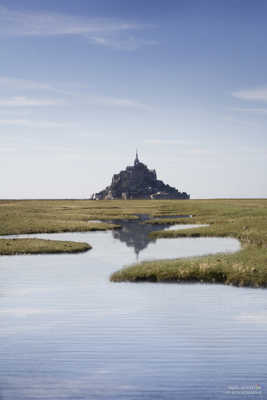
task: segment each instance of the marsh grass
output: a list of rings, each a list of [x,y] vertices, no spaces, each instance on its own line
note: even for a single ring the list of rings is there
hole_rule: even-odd
[[[0,204],[0,235],[5,235],[37,233],[53,233],[64,232],[106,230],[111,229],[118,228],[118,225],[111,224],[104,222],[100,223],[90,222],[90,219],[99,219],[101,215],[93,218],[90,213],[83,212],[74,208],[71,210],[64,207],[54,207],[49,204],[49,201],[47,206],[42,201],[40,206],[34,202],[16,202],[16,207],[12,204],[9,206],[4,206]]]
[[[49,233],[72,232],[100,231],[119,228],[119,225],[108,223],[104,221],[99,223],[90,222],[90,219],[95,219],[105,220],[110,218],[115,212],[109,210],[110,215],[101,209],[96,213],[88,204],[92,205],[92,202],[81,201],[43,200],[27,200],[23,201],[0,201],[0,235],[11,235],[28,234]],[[0,239],[0,255],[49,253],[76,252],[88,250],[90,245],[83,243],[56,241],[30,238],[28,239]]]
[[[213,218],[194,218],[190,219],[191,224],[206,223],[210,225],[208,226],[182,230],[162,231],[152,232],[151,235],[154,238],[166,238],[189,237],[233,237],[239,239],[243,245],[250,244],[259,248],[263,247],[267,247],[267,216],[263,216],[259,217],[243,217],[227,218],[223,217],[221,218],[217,217]]]
[[[21,201],[5,200],[0,201],[0,235],[85,231],[115,229],[120,225],[109,224],[109,220],[138,218],[138,214],[149,214],[154,219],[149,223],[187,224],[209,224],[209,226],[179,231],[160,231],[152,233],[154,238],[203,237],[231,237],[239,239],[242,245],[242,251],[232,254],[226,254],[186,259],[159,261],[140,264],[123,269],[113,274],[110,280],[117,281],[127,280],[132,281],[146,280],[175,282],[190,281],[217,282],[242,286],[267,287],[267,200],[261,199],[223,199],[219,200],[142,200],[120,201],[62,200],[25,200]],[[55,252],[51,247],[59,241],[43,241],[39,243],[39,250],[37,239],[0,239],[0,254],[30,253]],[[76,251],[78,245],[88,245],[78,243],[65,249],[66,252]],[[167,218],[176,215],[192,215],[192,218]],[[63,250],[64,244],[69,242],[61,242],[57,245]],[[94,223],[89,220],[101,220],[101,223]]]
[[[239,252],[232,254],[220,254],[209,256],[187,258],[172,260],[165,260],[146,262],[128,267],[114,273],[111,277],[111,281],[117,282],[124,281],[137,282],[141,281],[162,282],[194,282],[217,283],[229,284],[238,286],[267,287],[267,249],[245,248]]]
[[[89,244],[81,242],[64,241],[54,240],[49,240],[33,238],[28,238],[24,239],[0,239],[0,255],[7,255],[30,254],[44,254],[67,253],[73,253],[84,252],[92,248]]]
[[[175,207],[174,203],[163,204],[159,210],[153,214],[154,218],[146,223],[159,224],[209,224],[209,226],[185,230],[159,231],[149,234],[154,238],[207,237],[230,237],[240,239],[242,250],[233,254],[224,254],[182,259],[145,262],[125,268],[112,274],[111,280],[115,282],[122,281],[137,281],[192,282],[223,283],[239,286],[267,287],[267,200],[256,199],[250,200],[236,200],[196,200],[183,202],[177,210],[177,215],[186,214],[192,214],[193,218],[168,219],[168,215],[174,215]],[[156,218],[162,215],[166,218]]]

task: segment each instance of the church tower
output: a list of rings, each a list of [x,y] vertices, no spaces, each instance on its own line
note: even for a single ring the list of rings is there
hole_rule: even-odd
[[[136,148],[136,156],[134,161],[134,165],[138,165],[140,161],[139,160],[138,156],[138,152]]]

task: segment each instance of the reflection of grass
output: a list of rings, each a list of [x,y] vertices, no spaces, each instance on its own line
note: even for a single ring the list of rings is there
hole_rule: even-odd
[[[151,223],[185,224],[200,223],[208,223],[209,226],[185,230],[152,232],[151,237],[156,238],[199,237],[234,237],[240,239],[242,246],[242,250],[234,254],[226,254],[164,261],[146,262],[131,266],[114,273],[111,277],[111,281],[138,281],[142,280],[155,281],[192,281],[215,282],[244,286],[267,287],[267,200],[198,200],[188,201],[179,208],[179,214],[192,214],[194,218],[186,219],[168,219],[168,215],[164,212],[166,219],[154,219]],[[172,201],[168,207],[164,204],[164,211],[168,209],[171,215],[174,211]],[[153,215],[162,215],[163,207],[160,212]]]
[[[32,238],[25,239],[0,239],[0,254],[3,255],[29,254],[40,254],[47,253],[45,254],[60,253],[72,253],[83,252],[88,250],[92,247],[86,243],[80,243],[69,241],[48,240]]]

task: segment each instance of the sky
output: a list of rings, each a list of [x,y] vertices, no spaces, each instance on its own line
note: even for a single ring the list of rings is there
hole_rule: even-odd
[[[263,0],[71,0],[0,0],[0,166],[2,173],[0,198],[85,198],[111,184],[112,175],[133,164],[137,147],[140,160],[156,171],[159,179],[190,194],[192,198],[267,197],[266,163],[267,159],[267,2]]]

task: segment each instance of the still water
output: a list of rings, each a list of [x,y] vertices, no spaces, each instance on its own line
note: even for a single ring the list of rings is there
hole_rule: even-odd
[[[109,283],[110,274],[124,265],[143,259],[168,258],[238,250],[240,244],[234,239],[203,238],[199,239],[161,239],[151,242],[146,235],[149,231],[162,228],[131,222],[122,222],[122,229],[111,232],[73,233],[35,236],[46,238],[88,241],[94,248],[86,253],[71,255],[20,256],[0,257],[0,349],[1,353],[0,374],[0,400],[75,399],[123,400],[166,399],[265,399],[267,378],[267,290],[237,288],[214,285],[195,284]]]

